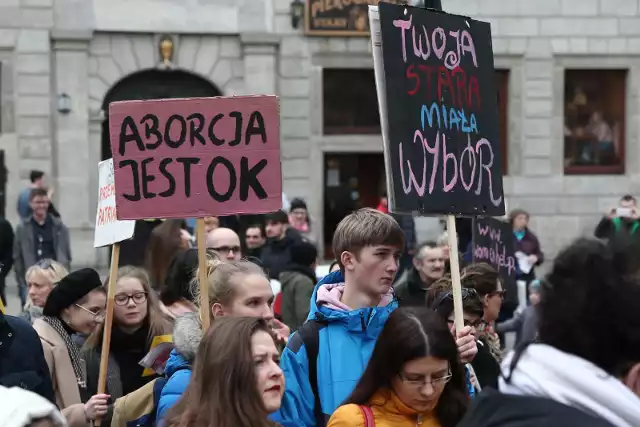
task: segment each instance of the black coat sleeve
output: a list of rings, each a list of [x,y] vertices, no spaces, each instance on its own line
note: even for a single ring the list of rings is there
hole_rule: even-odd
[[[0,262],[2,265],[0,271],[0,277],[6,277],[13,266],[13,245],[15,236],[11,225],[6,219],[0,219]]]

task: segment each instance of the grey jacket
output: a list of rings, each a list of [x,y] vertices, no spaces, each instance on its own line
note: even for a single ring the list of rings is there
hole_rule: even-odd
[[[511,319],[497,324],[496,329],[497,333],[516,332],[516,345],[522,342],[533,342],[537,337],[537,324],[538,320],[537,309],[535,305],[530,305],[521,312],[517,314]]]
[[[18,283],[25,285],[25,276],[26,270],[37,262],[35,244],[33,225],[30,217],[20,223],[16,229],[13,249],[14,269]],[[71,259],[71,255],[69,231],[59,218],[50,217],[53,221],[53,230],[54,248],[56,255],[56,261],[60,263],[68,269],[70,269]]]

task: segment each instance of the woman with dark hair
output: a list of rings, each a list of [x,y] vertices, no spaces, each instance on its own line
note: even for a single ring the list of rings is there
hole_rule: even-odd
[[[175,255],[181,250],[188,249],[191,245],[191,237],[186,230],[186,225],[183,220],[167,219],[161,224],[154,228],[149,239],[145,264],[146,269],[149,273],[151,286],[156,292],[162,285],[166,278],[169,265]]]
[[[197,249],[191,248],[176,253],[169,265],[164,282],[160,285],[160,299],[166,313],[175,319],[183,314],[191,312],[197,312],[198,308],[191,291],[192,281],[198,267],[198,256]],[[214,257],[213,252],[208,250],[208,255]]]
[[[482,387],[491,387],[496,388],[500,370],[500,364],[503,356],[500,339],[495,330],[495,323],[499,316],[505,293],[497,270],[488,264],[484,263],[475,263],[464,268],[461,273],[461,287],[475,290],[482,304],[483,314],[475,328],[478,341],[478,353],[471,363],[478,379]]]
[[[367,367],[350,397],[333,413],[327,427],[340,427],[369,425],[402,427],[419,425],[423,427],[455,427],[465,414],[469,401],[463,368],[459,361],[456,344],[445,322],[431,310],[426,308],[399,308],[391,314],[378,339]]]
[[[524,343],[506,358],[502,365],[503,377],[499,382],[499,392],[487,391],[482,393],[460,427],[640,427],[640,275],[640,252],[636,246],[627,241],[628,236],[620,235],[624,240],[607,243],[593,239],[581,238],[559,253],[548,276],[541,281],[541,299],[537,306],[539,310],[538,339],[537,343]]]
[[[543,263],[544,257],[538,238],[528,227],[530,216],[527,211],[520,209],[515,209],[509,213],[509,222],[513,228],[514,238],[514,249],[518,258],[524,257],[531,267],[529,271],[523,271],[518,268],[517,280],[521,280],[529,283],[536,278],[535,273],[535,268]]]
[[[284,391],[284,377],[279,365],[280,356],[275,343],[275,338],[267,322],[260,318],[222,318],[216,320],[199,345],[195,360],[193,377],[181,399],[169,412],[165,427],[269,427],[277,425],[267,418],[269,414],[279,409]]]
[[[497,380],[499,373],[499,365],[495,361],[482,341],[478,341],[478,352],[472,362],[465,365],[467,371],[467,384],[470,389],[470,395],[475,396],[475,392],[481,391],[482,387],[497,387]],[[434,285],[439,285],[439,290],[434,302],[431,306],[448,324],[451,329],[454,325],[454,309],[452,287],[450,276],[446,276]],[[465,326],[470,326],[474,329],[472,334],[476,334],[475,328],[480,327],[484,311],[483,304],[478,294],[474,289],[468,288],[462,288],[463,317]],[[479,372],[475,372],[477,367]]]

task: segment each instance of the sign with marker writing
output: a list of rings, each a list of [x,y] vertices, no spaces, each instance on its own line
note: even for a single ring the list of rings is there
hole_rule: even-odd
[[[98,168],[98,172],[99,176],[98,181],[99,185],[98,206],[95,225],[94,247],[101,247],[111,245],[132,238],[134,234],[135,221],[121,221],[117,219],[116,200],[113,159],[108,159],[99,163]]]
[[[200,98],[117,102],[110,105],[109,117],[111,145],[115,167],[116,194],[118,219],[179,218],[274,212],[282,207],[282,186],[279,141],[279,105],[277,96],[243,96],[237,97]]]
[[[386,114],[385,149],[390,203],[394,212],[419,212],[423,214],[446,214],[498,216],[505,214],[499,144],[499,121],[490,28],[490,24],[465,17],[419,8],[381,3],[379,9],[386,106],[380,114]]]
[[[517,294],[511,291],[517,289],[516,280],[516,265],[517,261],[515,255],[513,231],[511,225],[507,222],[488,217],[478,217],[474,219],[473,230],[473,241],[472,245],[473,257],[473,262],[483,262],[491,265],[498,270],[502,279],[504,284],[504,288],[508,290],[508,296],[517,298]]]

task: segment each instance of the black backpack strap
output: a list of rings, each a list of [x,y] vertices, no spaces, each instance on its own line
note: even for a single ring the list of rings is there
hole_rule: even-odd
[[[319,331],[328,324],[327,322],[316,320],[308,320],[297,330],[297,334],[304,344],[307,354],[308,359],[309,381],[314,397],[314,414],[316,421],[316,427],[321,427],[326,425],[326,420],[323,412],[319,395],[317,368],[317,362],[319,351]],[[290,349],[291,345],[296,346],[295,343],[290,342]],[[296,341],[292,337],[292,341]]]

